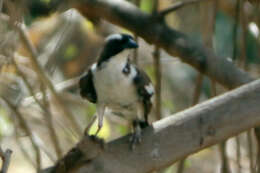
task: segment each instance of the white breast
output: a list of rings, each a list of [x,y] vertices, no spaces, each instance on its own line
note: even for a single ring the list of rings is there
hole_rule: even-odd
[[[133,84],[133,78],[136,74],[137,73],[135,69],[131,67],[131,72],[129,75],[125,75],[122,71],[126,64],[128,52],[124,51],[124,52],[120,54],[115,57],[113,57],[106,62],[102,64],[101,68],[99,69],[94,66],[92,67],[92,71],[94,75],[94,83],[98,98],[98,102],[106,104],[109,107],[113,109],[117,109],[121,107],[133,107],[133,105],[137,102],[138,98],[137,96],[136,89]]]

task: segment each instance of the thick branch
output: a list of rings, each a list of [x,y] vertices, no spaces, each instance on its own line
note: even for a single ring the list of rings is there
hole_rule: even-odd
[[[81,173],[91,173],[95,172],[100,173],[143,173],[165,167],[188,155],[220,142],[228,138],[236,135],[250,128],[260,125],[260,109],[259,105],[260,99],[260,79],[251,83],[191,108],[156,122],[150,127],[144,130],[142,143],[136,147],[134,151],[129,151],[129,136],[124,137],[110,142],[106,145],[105,149],[101,151],[90,142],[89,138],[83,139],[74,150],[76,154],[71,151],[65,158],[63,164],[68,164],[73,163],[73,165],[65,165],[64,168],[71,168],[66,172]]]
[[[99,17],[107,20],[117,25],[127,28],[150,43],[152,43],[164,49],[173,56],[178,56],[185,62],[191,65],[201,72],[207,75],[221,84],[228,88],[234,88],[253,80],[249,75],[236,67],[226,59],[222,57],[218,57],[211,51],[203,46],[199,43],[194,41],[182,33],[170,28],[161,20],[160,20],[155,16],[141,12],[138,8],[126,1],[108,0],[78,0],[76,7],[85,16]]]

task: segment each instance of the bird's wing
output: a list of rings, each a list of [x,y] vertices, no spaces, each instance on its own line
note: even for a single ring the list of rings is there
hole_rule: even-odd
[[[152,102],[151,97],[152,97],[154,93],[154,89],[150,79],[145,72],[140,69],[139,69],[135,67],[137,72],[136,76],[134,78],[134,83],[137,89],[137,93],[139,97],[139,98],[143,104],[144,110],[144,116],[146,121],[148,122],[148,114],[150,113],[152,106]]]
[[[89,101],[93,103],[97,103],[97,96],[93,81],[93,75],[91,69],[89,69],[88,73],[82,77],[80,79],[79,83],[80,91],[80,95],[84,98],[85,98]]]
[[[136,68],[137,73],[135,77],[134,78],[134,84],[136,85],[138,92],[139,96],[143,98],[140,99],[147,99],[151,98],[154,93],[154,91],[150,78],[148,76],[143,70]]]

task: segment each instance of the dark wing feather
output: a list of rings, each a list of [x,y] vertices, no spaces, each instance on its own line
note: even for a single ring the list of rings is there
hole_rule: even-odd
[[[80,78],[79,84],[80,90],[80,95],[84,98],[85,98],[89,101],[93,103],[97,103],[97,96],[93,81],[93,75],[91,69],[90,69],[87,74]]]
[[[148,90],[147,91],[147,86],[151,85],[151,81],[150,79],[145,72],[140,69],[136,68],[137,74],[134,78],[134,84],[135,84],[137,89],[137,93],[141,102],[143,103],[144,109],[144,117],[146,122],[148,122],[148,115],[150,112],[152,107],[152,103],[151,98],[153,95],[155,93]]]

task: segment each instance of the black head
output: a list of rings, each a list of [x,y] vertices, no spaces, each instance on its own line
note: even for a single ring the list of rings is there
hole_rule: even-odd
[[[105,39],[105,45],[100,57],[99,61],[98,65],[99,64],[103,61],[105,61],[109,59],[111,57],[117,54],[126,49],[129,49],[138,48],[138,44],[134,41],[134,39],[131,35],[125,34],[113,34],[109,36]]]
[[[138,46],[136,42],[135,42],[133,37],[131,35],[125,34],[113,34],[109,36],[105,39],[105,48],[111,49],[112,47],[112,49],[116,47],[119,47],[117,48],[123,50],[125,49],[138,48]]]

